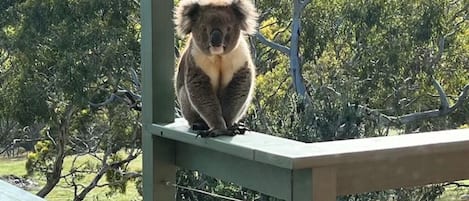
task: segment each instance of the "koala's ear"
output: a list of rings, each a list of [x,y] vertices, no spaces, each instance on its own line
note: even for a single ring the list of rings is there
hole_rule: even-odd
[[[254,5],[251,0],[233,0],[232,7],[233,11],[240,21],[241,25],[241,29],[246,33],[250,35],[254,34],[256,33],[258,16],[259,16]]]
[[[182,0],[177,8],[175,9],[174,14],[174,22],[176,26],[176,28],[177,34],[181,37],[183,37],[192,32],[192,27],[198,16],[199,11],[200,9],[200,5],[196,2],[188,0]]]

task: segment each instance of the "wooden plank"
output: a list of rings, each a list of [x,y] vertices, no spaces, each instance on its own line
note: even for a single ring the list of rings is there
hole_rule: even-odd
[[[144,195],[143,197],[145,201],[168,201],[175,200],[175,188],[171,186],[166,185],[166,182],[176,183],[176,176],[175,155],[176,150],[175,147],[176,142],[171,140],[151,135],[144,133],[143,138],[144,149],[143,156],[143,191]]]
[[[0,200],[3,201],[45,201],[45,199],[39,197],[29,192],[10,184],[4,181],[0,180]]]
[[[147,128],[150,130],[156,135],[186,143],[209,148],[213,150],[247,159],[258,161],[257,150],[262,149],[273,149],[284,146],[289,147],[294,147],[306,144],[305,143],[278,137],[255,132],[247,132],[243,135],[238,135],[233,137],[225,136],[214,138],[206,138],[196,137],[196,134],[189,132],[189,128],[186,121],[179,118],[174,123],[162,126],[154,124]],[[292,160],[286,157],[278,155],[271,155],[266,157],[267,162],[262,161],[262,162],[274,165],[278,167],[291,169],[292,165]]]
[[[419,186],[434,183],[439,183],[451,181],[455,181],[465,179],[469,179],[469,151],[463,152],[453,152],[428,155],[424,156],[396,157],[390,160],[380,160],[345,164],[337,167],[337,191],[339,195],[343,195],[382,190],[400,187],[406,187]]]
[[[142,97],[143,101],[143,122],[147,124],[150,123],[168,123],[174,121],[174,97],[175,95],[172,80],[174,72],[174,27],[172,19],[173,13],[173,1],[161,0],[141,0],[142,31],[141,48],[141,54],[142,60],[141,62],[143,73]]]
[[[142,136],[143,146],[143,188],[145,201],[166,201],[175,200],[175,190],[173,187],[164,185],[163,181],[175,182],[176,168],[174,164],[174,160],[175,142],[170,140],[156,137],[146,128],[153,123],[164,123],[173,122],[174,118],[174,91],[172,81],[174,70],[174,31],[172,19],[173,1],[161,0],[141,0],[142,37],[141,44],[141,55],[142,59],[141,63],[143,72],[142,98],[143,106],[142,110],[143,114],[143,125],[144,131]]]
[[[312,173],[311,169],[302,169],[298,170],[294,170],[292,171],[293,175],[292,184],[292,191],[290,199],[286,199],[286,201],[311,201],[312,199],[312,191],[311,193],[312,185]]]
[[[337,177],[336,168],[334,167],[323,167],[319,168],[316,168],[312,170],[312,198],[313,201],[336,201],[337,191]]]
[[[176,164],[180,167],[200,171],[205,174],[212,176],[216,178],[235,183],[244,187],[248,188],[283,199],[288,199],[291,195],[292,170],[277,167],[224,153],[215,151],[211,149],[179,142],[177,143],[176,158]]]
[[[287,150],[284,148],[272,153],[288,157],[293,159],[293,168],[299,168],[328,166],[349,163],[356,163],[362,161],[369,161],[382,160],[399,157],[429,155],[434,154],[469,150],[469,129],[459,129],[457,130],[451,130],[414,134],[410,134],[395,136],[367,138],[363,139],[346,140],[329,142],[315,143],[308,144],[304,146],[291,148]]]
[[[153,133],[158,134],[164,133],[164,137],[195,145],[209,148],[214,150],[233,155],[284,168],[299,169],[314,167],[329,166],[347,163],[352,163],[363,161],[378,160],[400,156],[419,155],[425,155],[437,153],[442,153],[469,149],[469,129],[463,129],[394,136],[347,140],[315,143],[304,143],[296,141],[249,131],[247,134],[233,137],[201,138],[196,138],[195,134],[188,132],[188,126],[184,120],[177,119],[175,123],[166,126],[152,125],[149,128]]]

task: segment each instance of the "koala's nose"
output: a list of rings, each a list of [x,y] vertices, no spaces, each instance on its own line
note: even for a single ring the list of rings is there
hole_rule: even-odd
[[[218,29],[214,29],[211,33],[211,45],[215,47],[221,46],[222,42],[222,34],[220,30]]]

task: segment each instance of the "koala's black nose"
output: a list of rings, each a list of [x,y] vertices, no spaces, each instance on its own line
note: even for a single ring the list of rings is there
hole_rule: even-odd
[[[211,41],[210,41],[212,46],[216,47],[221,46],[222,42],[222,34],[220,30],[218,29],[214,29],[211,33]]]

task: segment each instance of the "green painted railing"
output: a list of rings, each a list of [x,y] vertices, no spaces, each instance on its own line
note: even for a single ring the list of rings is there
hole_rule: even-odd
[[[304,143],[249,131],[244,135],[232,137],[204,138],[196,138],[193,133],[188,132],[188,127],[182,119],[174,119],[174,94],[172,81],[174,70],[174,30],[172,20],[173,0],[141,0],[142,28],[143,105],[143,185],[145,201],[175,201],[175,188],[166,183],[175,183],[176,167],[198,170],[206,174],[228,181],[289,201],[334,201],[337,195],[343,195],[401,187],[413,186],[465,179],[469,179],[469,129],[385,137],[317,143]]]

